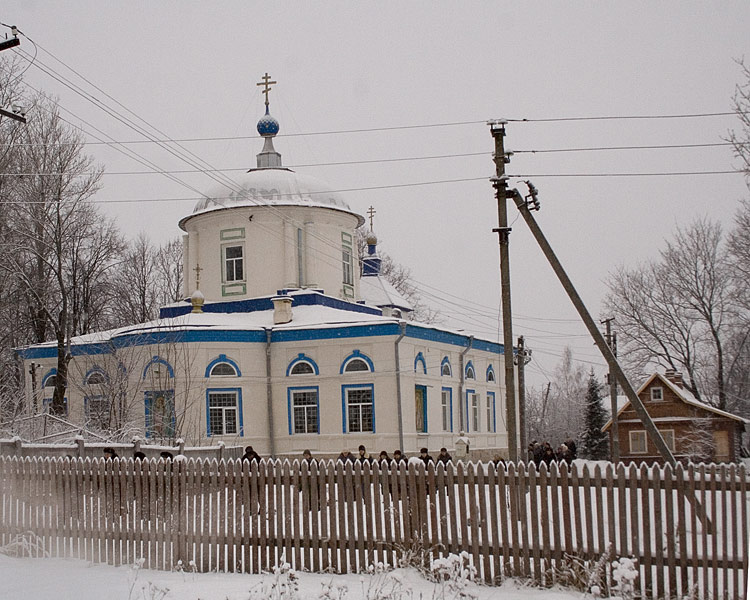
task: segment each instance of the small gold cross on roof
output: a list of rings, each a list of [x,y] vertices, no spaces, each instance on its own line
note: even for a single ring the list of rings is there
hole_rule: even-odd
[[[276,81],[272,81],[267,71],[264,76],[260,79],[264,80],[256,84],[258,86],[265,86],[261,93],[265,94],[265,103],[267,107],[269,103],[268,96],[271,88],[270,86],[277,83]]]
[[[370,231],[373,231],[373,218],[376,213],[376,212],[373,206],[370,206],[367,212],[369,216],[370,222]]]

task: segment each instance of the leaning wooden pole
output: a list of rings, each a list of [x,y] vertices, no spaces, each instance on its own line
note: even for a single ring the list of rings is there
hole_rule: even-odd
[[[508,195],[513,199],[517,207],[573,304],[607,363],[619,382],[643,424],[650,438],[665,461],[676,467],[676,460],[666,444],[640,399],[624,373],[611,349],[587,309],[582,300],[533,216],[524,198],[517,189],[508,190]]]

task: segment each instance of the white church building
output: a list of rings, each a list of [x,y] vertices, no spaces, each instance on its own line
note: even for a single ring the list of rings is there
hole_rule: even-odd
[[[269,114],[267,90],[265,115],[257,125],[265,144],[254,167],[232,185],[211,190],[179,224],[184,231],[184,301],[162,308],[159,320],[72,338],[66,402],[67,420],[95,430],[117,422],[119,429],[159,442],[181,437],[191,444],[251,445],[263,456],[298,456],[305,448],[320,456],[334,456],[364,444],[370,453],[401,448],[409,455],[426,446],[433,453],[443,445],[452,451],[461,431],[469,438],[472,456],[507,455],[503,376],[503,344],[408,319],[411,306],[381,275],[375,234],[368,232],[368,249],[360,269],[355,231],[365,220],[327,185],[285,167],[272,142],[280,124]],[[56,374],[57,346],[52,342],[18,349],[25,366],[30,403],[42,410],[51,400]]]

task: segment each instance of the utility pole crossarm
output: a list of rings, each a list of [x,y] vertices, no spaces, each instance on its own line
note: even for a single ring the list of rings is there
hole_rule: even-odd
[[[663,458],[674,467],[677,462],[636,393],[619,364],[616,358],[584,304],[529,209],[525,200],[517,189],[508,190],[508,196],[512,197],[519,211],[546,257],[575,307],[593,339],[610,368],[614,373],[622,388],[642,422],[650,438]]]

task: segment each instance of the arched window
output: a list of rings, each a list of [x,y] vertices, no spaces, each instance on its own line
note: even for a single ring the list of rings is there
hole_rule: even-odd
[[[470,379],[473,380],[476,378],[474,369],[473,365],[470,361],[467,365],[466,370],[466,379]]]
[[[86,376],[85,383],[90,386],[95,385],[101,385],[106,383],[107,379],[104,373],[98,370],[93,370]]]
[[[299,353],[296,358],[291,361],[287,368],[286,376],[295,375],[319,375],[319,368],[314,360],[303,353]]]
[[[414,368],[415,374],[418,370],[418,366],[421,365],[421,369],[423,374],[427,373],[426,361],[425,360],[422,352],[419,352],[415,358],[414,364]]]
[[[490,364],[487,369],[486,376],[487,383],[488,382],[494,383],[496,380],[494,369]]]
[[[210,372],[210,376],[236,376],[237,374],[236,370],[228,363],[221,362],[215,365]]]
[[[205,377],[236,377],[241,376],[241,372],[237,363],[226,355],[225,354],[221,354],[212,360],[207,366],[205,372]]]
[[[291,375],[297,375],[314,374],[314,370],[311,364],[305,361],[300,361],[293,366],[290,372]]]
[[[452,376],[452,370],[450,362],[447,356],[442,360],[441,367],[441,375],[444,376],[448,376],[448,377]]]
[[[374,366],[371,360],[368,356],[361,354],[359,350],[355,350],[352,354],[345,359],[341,367],[340,373],[361,372],[367,372],[374,371]]]

